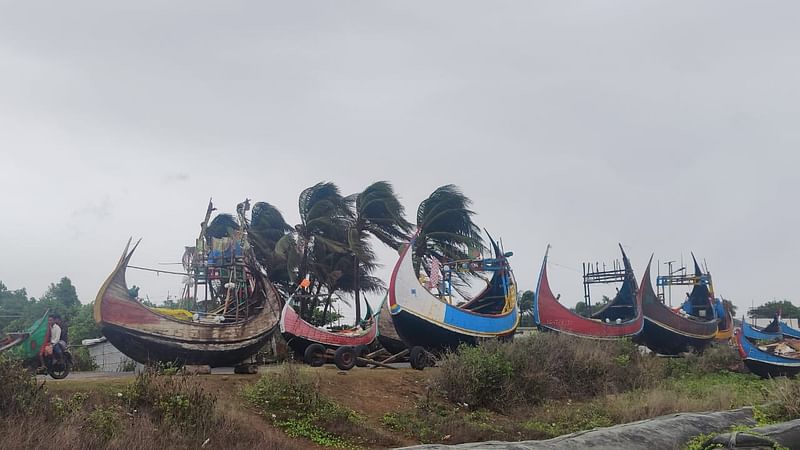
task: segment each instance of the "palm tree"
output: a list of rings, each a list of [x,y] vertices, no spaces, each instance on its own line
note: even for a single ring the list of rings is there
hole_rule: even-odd
[[[375,255],[368,240],[369,236],[373,236],[386,245],[396,250],[407,240],[413,225],[405,219],[403,207],[389,182],[385,181],[378,181],[370,185],[363,191],[348,197],[354,207],[353,214],[353,223],[348,232],[347,239],[349,250],[353,253],[352,276],[356,318],[360,321],[360,292],[368,287],[360,285],[362,277],[367,277],[375,267]]]
[[[456,260],[469,258],[476,251],[482,251],[485,247],[479,228],[473,223],[472,218],[475,214],[470,208],[471,200],[462,193],[459,188],[452,184],[439,187],[426,199],[420,203],[417,213],[417,225],[419,232],[413,248],[414,267],[418,274],[421,265],[426,265],[424,256],[432,256],[442,260]]]
[[[273,284],[287,294],[296,280],[296,272],[298,260],[293,233],[293,229],[285,220],[283,216],[277,208],[267,202],[258,202],[253,206],[248,234],[249,240],[254,250],[255,256],[259,263],[267,269],[269,278]]]
[[[329,182],[321,182],[304,190],[299,196],[299,210],[301,223],[295,226],[297,251],[301,258],[298,269],[298,279],[302,279],[307,275],[313,273],[313,269],[323,267],[315,264],[328,253],[348,253],[347,238],[347,231],[351,226],[353,219],[351,211],[351,200],[342,196],[337,186]],[[317,299],[322,288],[326,287],[331,291],[330,280],[330,274],[315,273],[315,293],[313,298]],[[308,310],[308,299],[300,299],[300,315],[305,318],[309,317]]]

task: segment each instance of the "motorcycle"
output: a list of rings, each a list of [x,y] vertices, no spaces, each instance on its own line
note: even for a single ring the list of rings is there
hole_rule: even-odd
[[[58,357],[54,354],[44,357],[46,372],[54,379],[62,379],[68,376],[72,368],[73,362],[71,352],[67,349],[63,351],[63,361],[59,361]]]

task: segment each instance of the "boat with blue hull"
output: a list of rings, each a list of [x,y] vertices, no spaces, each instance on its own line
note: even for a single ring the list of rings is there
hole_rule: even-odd
[[[800,373],[800,359],[783,356],[763,350],[748,339],[741,328],[736,334],[736,340],[741,358],[751,372],[764,378],[771,378],[783,376],[789,377],[793,377]],[[747,325],[743,321],[743,328]]]
[[[412,367],[416,355],[420,355],[420,350],[415,351],[414,347],[419,347],[425,351],[435,353],[448,349],[455,349],[462,343],[475,344],[482,339],[512,338],[519,322],[519,312],[516,300],[517,292],[515,280],[507,259],[510,254],[503,254],[497,244],[493,242],[495,258],[459,262],[462,267],[465,263],[482,271],[491,271],[493,274],[486,291],[472,300],[460,305],[453,304],[445,298],[433,293],[421,283],[413,267],[412,256],[415,236],[403,250],[393,270],[388,293],[388,307],[394,327],[398,335],[411,350]]]

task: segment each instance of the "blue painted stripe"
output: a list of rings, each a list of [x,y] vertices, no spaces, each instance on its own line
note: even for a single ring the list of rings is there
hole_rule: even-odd
[[[791,358],[787,358],[771,354],[763,351],[749,341],[743,336],[741,342],[744,351],[748,358],[757,361],[784,366],[800,366],[800,360]]]
[[[518,312],[516,309],[510,313],[503,316],[482,316],[467,312],[451,305],[446,305],[444,323],[451,326],[482,333],[501,333],[513,330],[517,321]]]

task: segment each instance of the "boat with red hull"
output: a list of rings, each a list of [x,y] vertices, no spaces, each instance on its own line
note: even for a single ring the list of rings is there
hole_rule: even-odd
[[[590,318],[578,314],[561,304],[551,290],[547,273],[547,262],[549,251],[549,246],[543,262],[536,291],[534,295],[534,320],[538,327],[549,330],[586,338],[599,339],[614,339],[634,336],[640,333],[643,327],[643,315],[636,280],[630,263],[624,251],[621,246],[625,276],[623,283],[615,297],[602,309]],[[649,265],[646,273],[649,273]]]
[[[321,359],[320,350],[324,353],[325,349],[335,350],[344,347],[353,347],[356,356],[363,356],[365,348],[375,340],[378,332],[377,321],[372,317],[372,313],[368,311],[368,319],[364,327],[357,326],[351,329],[334,331],[321,328],[306,321],[297,313],[292,305],[291,297],[284,306],[280,321],[280,329],[284,338],[297,357],[303,359],[308,363],[314,365],[313,361]]]

